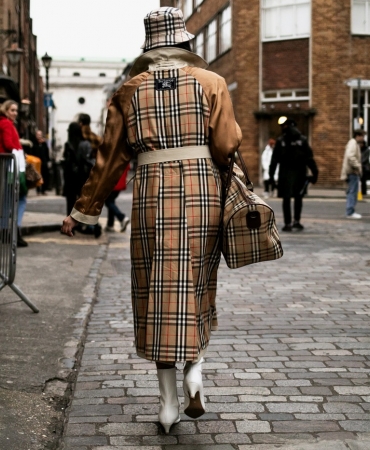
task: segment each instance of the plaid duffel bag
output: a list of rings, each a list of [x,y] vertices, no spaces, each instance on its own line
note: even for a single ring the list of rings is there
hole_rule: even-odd
[[[275,221],[274,211],[253,192],[253,186],[250,181],[245,163],[239,151],[237,151],[240,161],[241,171],[235,163],[235,153],[232,157],[224,189],[222,235],[222,253],[229,268],[234,269],[250,264],[278,259],[283,256],[283,251]]]

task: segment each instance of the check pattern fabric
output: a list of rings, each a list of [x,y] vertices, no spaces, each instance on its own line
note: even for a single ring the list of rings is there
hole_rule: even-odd
[[[246,188],[239,176],[233,176],[225,201],[223,220],[223,237],[222,252],[228,267],[232,269],[255,263],[278,259],[284,255],[275,221],[274,211],[267,204],[254,193]],[[261,224],[258,228],[248,228],[247,223],[247,215],[249,211],[259,211]]]
[[[211,329],[217,326],[216,308],[215,303],[218,265],[220,260],[219,241],[219,227],[221,215],[221,189],[219,172],[211,159],[194,159],[146,165],[138,168],[134,185],[134,199],[132,213],[131,253],[132,257],[132,294],[137,354],[151,360],[166,361],[187,361],[196,359],[200,351],[207,347],[210,337]],[[161,149],[208,144],[208,132],[209,110],[201,85],[194,78],[179,70],[155,72],[138,88],[132,100],[128,118],[128,134],[130,145],[137,151],[157,151]],[[154,81],[158,79],[177,78],[177,90],[156,91]]]
[[[148,50],[160,46],[170,46],[179,43],[188,41],[194,38],[194,35],[190,33],[186,30],[185,24],[181,10],[177,8],[167,7],[161,7],[151,12],[144,18],[145,34],[146,35],[145,42],[142,47]]]
[[[216,290],[218,265],[220,260],[221,186],[219,166],[228,165],[230,153],[235,152],[241,142],[241,132],[235,121],[232,105],[225,80],[216,74],[195,65],[205,63],[196,56],[189,62],[192,54],[182,49],[172,49],[167,55],[165,51],[152,54],[150,65],[124,84],[113,97],[109,107],[103,142],[97,153],[96,163],[71,214],[77,221],[93,224],[97,222],[106,198],[114,187],[134,154],[184,147],[208,145],[212,158],[200,158],[162,162],[138,167],[133,188],[133,203],[131,221],[132,302],[136,349],[138,355],[149,360],[167,362],[196,360],[209,344],[211,330],[217,328]],[[156,68],[150,71],[153,62]]]

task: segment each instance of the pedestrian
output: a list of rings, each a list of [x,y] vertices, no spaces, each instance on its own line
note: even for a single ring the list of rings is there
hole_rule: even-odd
[[[46,192],[49,186],[49,179],[50,179],[49,175],[50,161],[49,148],[44,138],[43,134],[41,130],[37,130],[35,134],[36,139],[32,148],[30,151],[30,154],[37,157],[41,160],[41,173],[43,180],[43,184],[36,188],[38,195],[47,195]]]
[[[89,141],[92,148],[92,157],[95,159],[98,148],[101,143],[102,139],[96,134],[91,130],[91,119],[90,115],[83,113],[79,115],[78,121],[82,131],[83,138],[88,141]]]
[[[63,156],[63,160],[64,183],[63,194],[66,198],[67,210],[67,215],[70,214],[77,199],[81,192],[82,187],[88,178],[95,161],[91,156],[92,149],[89,141],[84,139],[80,125],[76,122],[71,122],[68,128],[68,140],[65,144]],[[101,234],[101,226],[97,223],[95,224],[82,224],[78,227],[78,231],[85,234],[94,234],[97,239]]]
[[[276,182],[278,178],[278,166],[275,172],[273,180],[270,180],[269,169],[274,148],[276,143],[275,139],[270,138],[262,154],[261,158],[261,162],[263,173],[264,192],[263,195],[265,199],[268,199],[270,195],[273,196],[276,186]]]
[[[365,131],[361,129],[356,129],[354,132],[354,137],[348,141],[345,150],[341,174],[341,179],[348,183],[346,203],[346,217],[349,219],[360,219],[362,218],[361,214],[355,212],[355,206],[356,206],[360,180],[362,173],[361,154],[360,145],[364,142]]]
[[[13,153],[17,159],[19,171],[19,199],[18,203],[17,234],[17,247],[27,247],[28,243],[23,239],[21,231],[22,222],[27,202],[27,189],[25,172],[26,168],[24,152],[20,142],[19,135],[15,125],[18,114],[18,103],[12,100],[7,100],[0,106],[0,153]]]
[[[127,173],[129,169],[129,164],[111,193],[108,196],[105,201],[105,205],[108,210],[108,220],[105,229],[106,232],[114,232],[114,222],[115,216],[120,224],[120,231],[123,232],[125,231],[130,221],[128,217],[123,213],[121,211],[115,202],[121,191],[126,189],[126,183]]]
[[[318,171],[316,163],[314,159],[312,150],[308,143],[307,139],[297,128],[294,120],[283,116],[278,120],[282,130],[282,135],[277,139],[269,170],[270,180],[274,180],[274,177],[277,166],[279,164],[278,189],[278,196],[283,199],[283,204],[284,226],[281,231],[288,232],[293,230],[302,231],[305,227],[300,223],[303,204],[303,196],[305,195],[308,183],[316,184],[318,176]],[[294,200],[294,221],[292,224],[291,201],[292,197]],[[307,176],[307,168],[311,170],[311,175]]]
[[[211,330],[217,327],[216,302],[217,269],[220,261],[219,237],[222,189],[219,168],[229,164],[228,156],[238,149],[241,139],[241,132],[235,121],[232,105],[225,80],[212,72],[204,70],[207,66],[204,60],[190,50],[189,40],[195,37],[187,32],[181,10],[170,6],[152,10],[144,19],[146,36],[143,55],[137,59],[129,75],[133,77],[116,92],[109,108],[103,143],[99,150],[96,164],[70,216],[64,220],[62,231],[72,237],[72,229],[79,222],[96,223],[104,202],[128,164],[134,153],[138,154],[138,166],[134,182],[131,222],[132,299],[134,319],[135,344],[138,356],[156,362],[160,393],[159,420],[168,434],[171,425],[180,421],[176,382],[176,362],[184,362],[184,413],[193,418],[201,416],[205,411],[202,377],[202,362],[210,340]]]

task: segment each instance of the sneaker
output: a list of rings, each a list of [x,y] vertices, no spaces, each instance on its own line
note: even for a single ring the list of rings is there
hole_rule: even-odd
[[[350,215],[345,216],[348,218],[346,219],[361,219],[362,217],[362,215],[355,212]]]
[[[288,224],[286,224],[282,229],[282,231],[287,232],[291,232],[292,230],[292,225]]]
[[[130,220],[126,217],[122,220],[121,225],[121,232],[124,232],[125,231],[127,227],[130,222]]]
[[[263,198],[266,199],[270,198],[269,197],[269,193],[268,192],[264,192],[263,194]]]
[[[302,231],[304,228],[305,227],[298,222],[294,222],[293,226],[292,227],[292,228],[297,230],[298,231]]]
[[[104,229],[105,232],[113,232],[115,231],[113,226],[109,226],[107,225]]]

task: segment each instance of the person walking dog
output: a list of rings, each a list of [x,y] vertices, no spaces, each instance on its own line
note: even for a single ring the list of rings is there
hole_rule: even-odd
[[[225,80],[216,74],[205,70],[207,63],[190,50],[189,42],[194,36],[186,30],[181,9],[169,7],[161,7],[150,12],[144,19],[146,34],[143,53],[135,62],[130,74],[132,78],[115,93],[109,108],[103,143],[99,149],[95,166],[70,216],[63,221],[62,232],[72,237],[77,222],[96,224],[104,202],[135,152],[139,159],[134,183],[131,222],[132,297],[136,351],[140,357],[156,362],[160,394],[159,420],[167,434],[172,425],[180,421],[176,382],[176,362],[184,362],[184,413],[195,419],[205,413],[205,406],[202,379],[202,364],[212,331],[217,328],[216,301],[217,272],[220,260],[219,229],[221,218],[221,183],[219,167],[228,165],[230,156],[240,145],[241,133],[235,119],[231,101]]]

